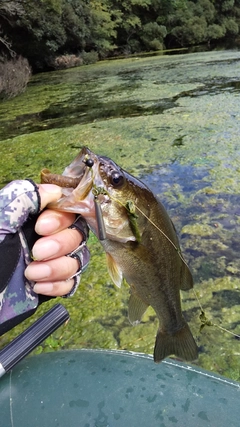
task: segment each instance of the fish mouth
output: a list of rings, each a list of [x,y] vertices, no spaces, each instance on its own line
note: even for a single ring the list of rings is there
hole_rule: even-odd
[[[87,221],[90,227],[95,233],[99,229],[98,224],[102,221],[103,224],[101,209],[96,210],[96,199],[98,202],[99,207],[103,201],[107,201],[108,197],[104,188],[104,183],[101,174],[101,169],[99,157],[90,151],[87,147],[83,147],[79,154],[70,165],[66,167],[62,175],[53,174],[49,171],[43,168],[41,175],[41,183],[50,183],[59,185],[62,190],[62,197],[57,201],[49,204],[48,208],[56,210],[81,214]],[[101,238],[105,237],[104,230]],[[96,216],[97,211],[98,212],[97,219]]]
[[[121,190],[126,182],[123,172],[112,160],[104,156],[99,156],[90,151],[87,147],[83,147],[79,154],[70,165],[66,167],[62,175],[51,174],[47,169],[42,171],[42,182],[56,184],[60,186],[62,190],[62,197],[57,201],[49,204],[48,208],[55,210],[68,212],[82,215],[87,222],[90,228],[101,241],[108,239],[122,242],[133,241],[137,240],[132,230],[131,226],[127,226],[127,231],[123,231],[129,223],[129,218],[126,212],[125,206],[114,195],[114,190],[120,186]]]

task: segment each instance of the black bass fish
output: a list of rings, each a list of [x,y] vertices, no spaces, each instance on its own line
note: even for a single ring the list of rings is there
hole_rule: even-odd
[[[46,170],[42,171],[42,182],[56,183],[62,187],[62,198],[48,206],[54,209],[81,214],[86,220],[90,228],[99,239],[106,253],[109,273],[114,283],[120,287],[123,276],[130,286],[131,291],[129,303],[129,319],[132,324],[138,324],[149,305],[153,307],[159,320],[159,329],[157,333],[154,351],[154,361],[159,362],[168,356],[173,355],[187,361],[195,360],[198,356],[198,349],[188,325],[183,316],[181,309],[180,290],[190,290],[193,286],[193,280],[189,269],[182,255],[174,226],[164,207],[146,185],[125,171],[107,157],[96,155],[85,146],[74,161],[64,170],[63,175],[55,175]],[[102,228],[100,231],[97,212],[100,208],[102,219]]]

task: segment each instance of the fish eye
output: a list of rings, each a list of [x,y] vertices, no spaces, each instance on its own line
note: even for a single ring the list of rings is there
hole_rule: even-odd
[[[111,182],[114,187],[121,187],[124,183],[124,176],[120,173],[116,171],[113,171],[111,174]]]
[[[94,164],[94,160],[90,158],[88,158],[83,162],[85,163],[87,167],[92,168]]]

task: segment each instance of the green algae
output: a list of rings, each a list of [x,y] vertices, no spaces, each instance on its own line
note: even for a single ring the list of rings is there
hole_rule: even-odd
[[[213,226],[212,228],[211,226],[204,224],[200,224],[196,223],[196,224],[189,225],[185,225],[182,229],[182,233],[186,233],[191,235],[204,236],[211,236],[214,232]]]
[[[191,317],[190,326],[197,340],[200,350],[198,365],[212,371],[216,371],[224,375],[231,376],[234,371],[234,379],[240,380],[239,373],[239,344],[240,326],[239,322],[240,306],[240,301],[239,280],[229,276],[214,280],[210,279],[195,286],[195,290],[190,291],[190,296],[186,297],[186,293],[182,293],[183,297],[183,304],[185,304],[185,298],[187,299],[188,313],[192,313]],[[201,310],[199,306],[197,309],[195,292],[200,301],[203,310],[207,318],[214,326],[205,326],[200,333],[201,322],[200,319]]]
[[[59,174],[76,155],[82,145],[87,145],[93,151],[110,157],[128,171],[142,178],[155,191],[166,206],[177,228],[184,254],[194,275],[195,289],[205,314],[215,326],[205,326],[200,333],[201,324],[200,317],[201,309],[193,291],[182,293],[184,314],[200,347],[199,365],[239,381],[239,348],[240,322],[239,280],[240,274],[239,253],[240,217],[239,198],[240,178],[239,155],[240,96],[238,84],[240,67],[239,54],[235,52],[209,52],[181,56],[137,58],[129,60],[106,61],[92,66],[35,76],[25,94],[0,105],[1,186],[11,180],[28,177],[38,181],[40,171],[44,166]],[[130,326],[127,317],[127,303],[130,291],[126,284],[119,290],[113,286],[106,270],[105,257],[95,237],[91,235],[89,243],[92,255],[90,266],[83,276],[77,294],[71,299],[63,301],[70,313],[71,321],[57,331],[38,348],[37,352],[54,351],[60,348],[117,348],[152,353],[158,324],[153,311],[149,309],[143,319],[143,323],[135,327]],[[35,315],[2,338],[1,347],[55,303],[56,299],[41,306]],[[228,329],[234,336],[218,327]]]

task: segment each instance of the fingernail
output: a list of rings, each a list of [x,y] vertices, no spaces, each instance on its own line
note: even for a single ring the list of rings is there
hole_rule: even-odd
[[[36,223],[35,230],[37,234],[42,235],[48,235],[52,233],[52,232],[56,232],[59,228],[61,224],[60,225],[60,221],[56,218],[56,215],[48,215],[50,216],[45,216],[45,217],[41,219],[41,215],[39,218]]]
[[[32,249],[32,254],[34,259],[39,261],[52,257],[58,253],[60,248],[60,243],[55,240],[51,240],[42,238],[36,242]]]
[[[42,263],[36,264],[38,263],[31,263],[33,264],[29,264],[25,271],[25,275],[27,278],[28,279],[33,281],[42,280],[49,277],[52,272],[51,267],[50,269],[49,265]]]
[[[33,288],[34,292],[38,294],[50,294],[53,290],[53,283],[48,282],[50,283],[44,282],[46,283],[36,283]]]

